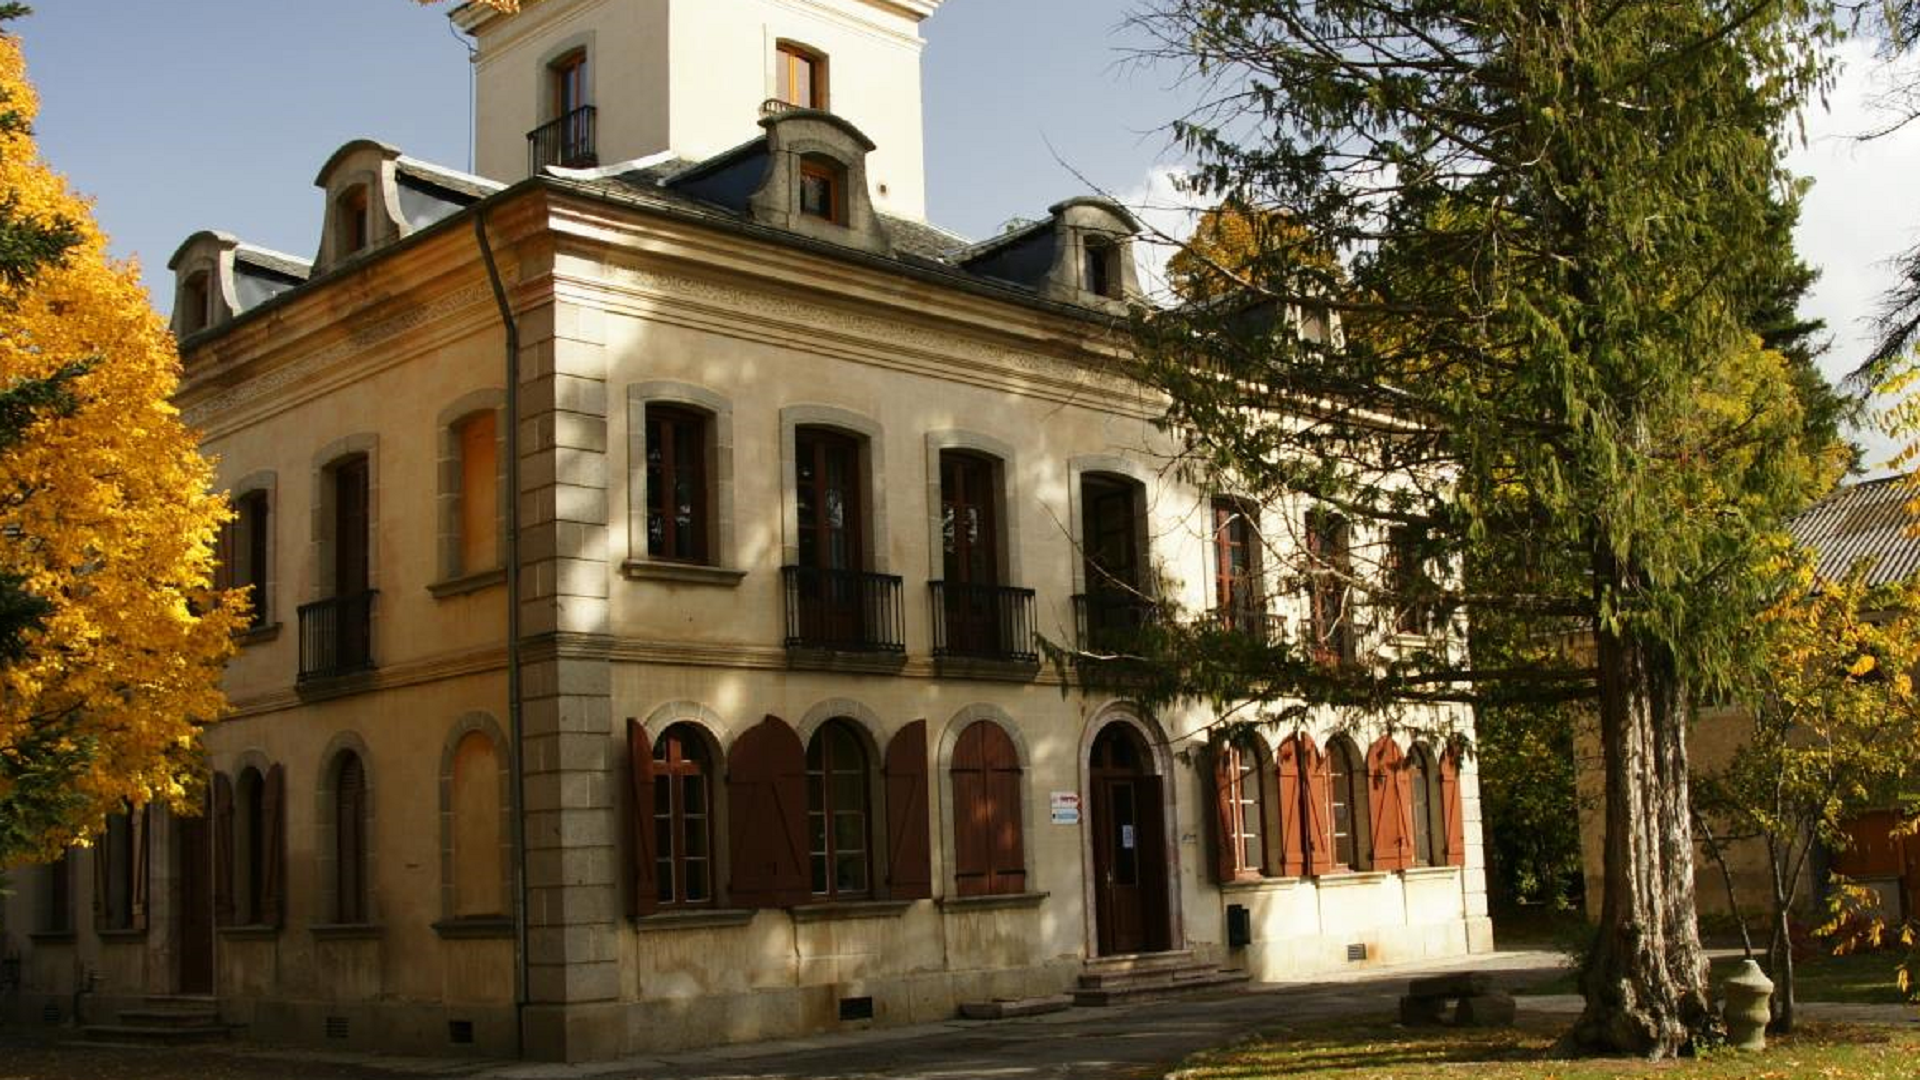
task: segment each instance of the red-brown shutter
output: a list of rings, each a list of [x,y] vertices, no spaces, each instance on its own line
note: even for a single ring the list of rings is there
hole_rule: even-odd
[[[137,813],[131,816],[133,855],[133,879],[130,885],[131,894],[131,930],[144,931],[148,928],[147,913],[150,868],[150,805],[143,805]]]
[[[92,869],[91,905],[93,925],[96,932],[116,928],[109,925],[110,912],[107,897],[111,874],[109,866],[111,860],[109,839],[111,831],[110,819],[107,826],[96,838],[90,850],[90,862]]]
[[[1214,798],[1214,879],[1216,883],[1227,883],[1236,879],[1239,868],[1239,858],[1235,850],[1237,843],[1238,807],[1232,797],[1233,773],[1236,766],[1231,746],[1220,744],[1211,749]]]
[[[634,717],[626,720],[627,745],[629,758],[628,779],[631,809],[630,818],[632,842],[629,847],[628,884],[628,914],[635,917],[653,914],[658,907],[655,805],[653,756],[648,736],[643,724]]]
[[[1331,771],[1326,755],[1303,733],[1300,737],[1306,781],[1309,860],[1308,873],[1315,876],[1331,873],[1336,863],[1331,816]]]
[[[1303,736],[1295,735],[1282,740],[1276,756],[1279,819],[1278,874],[1287,877],[1303,877],[1307,867],[1306,831],[1308,786],[1300,757],[1300,747]]]
[[[278,927],[284,923],[285,872],[285,770],[283,765],[275,764],[268,769],[262,791],[263,867],[258,869],[263,875],[261,891],[262,907],[259,917],[260,923]]]
[[[1447,865],[1466,866],[1466,849],[1459,772],[1458,749],[1449,748],[1441,757],[1439,762],[1442,812],[1445,836]]]
[[[224,773],[214,773],[212,787],[214,838],[214,904],[215,924],[221,926],[232,925],[235,913],[233,880],[234,876],[234,802],[231,782]]]
[[[992,892],[993,856],[991,852],[993,811],[989,768],[986,757],[986,732],[994,725],[978,720],[964,730],[956,745],[950,769],[954,819],[955,880],[956,892],[962,896],[982,895]]]
[[[991,880],[989,891],[1002,894],[1018,894],[1026,891],[1022,803],[1022,773],[1017,752],[1011,738],[996,724],[982,722],[991,830],[990,858]]]
[[[885,760],[889,896],[894,899],[925,899],[931,897],[931,871],[927,785],[927,744],[925,720],[917,720],[903,727],[890,741]]]
[[[739,908],[788,907],[807,902],[811,894],[808,882],[809,852],[806,836],[806,795],[805,750],[791,726],[771,715],[737,739],[727,760],[732,871],[729,903]]]
[[[1372,869],[1382,871],[1405,870],[1413,864],[1410,780],[1401,752],[1390,736],[1382,736],[1369,750],[1367,760],[1369,778],[1372,837]]]

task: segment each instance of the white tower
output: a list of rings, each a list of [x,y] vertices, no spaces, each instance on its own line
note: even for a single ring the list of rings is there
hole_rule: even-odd
[[[688,159],[702,159],[759,136],[762,110],[782,102],[826,109],[850,121],[875,142],[868,171],[876,210],[915,220],[925,218],[925,193],[919,25],[942,0],[532,0],[511,17],[471,3],[453,13],[457,25],[476,39],[476,171],[506,183],[525,177],[536,164],[606,165],[667,151]]]

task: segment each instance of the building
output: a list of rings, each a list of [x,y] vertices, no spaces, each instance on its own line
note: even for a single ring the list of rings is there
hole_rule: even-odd
[[[515,18],[463,7],[454,19],[477,43],[477,177],[419,161],[370,140],[341,146],[317,174],[327,216],[312,262],[197,232],[171,260],[186,377],[178,399],[235,498],[224,572],[256,597],[254,623],[228,673],[234,715],[209,732],[209,808],[203,819],[137,811],[55,869],[21,872],[5,925],[18,976],[4,995],[14,1015],[57,1015],[89,975],[95,1017],[156,994],[207,995],[254,1039],[580,1060],[714,1042],[950,1017],[962,1002],[1059,994],[1093,971],[1231,968],[1257,979],[1489,949],[1474,764],[1399,735],[1350,730],[1337,719],[1257,745],[1208,747],[1212,717],[1197,709],[1152,716],[1041,661],[1035,637],[1100,644],[1136,625],[1144,596],[1245,619],[1250,632],[1316,633],[1394,647],[1333,591],[1285,592],[1260,553],[1298,542],[1309,507],[1252,507],[1166,476],[1156,401],[1114,369],[1127,342],[1115,319],[1136,298],[1129,213],[1099,198],[1068,198],[1035,223],[974,244],[925,223],[919,103],[920,24],[938,0],[540,0]],[[1470,731],[1470,717],[1434,711],[1430,729]]]

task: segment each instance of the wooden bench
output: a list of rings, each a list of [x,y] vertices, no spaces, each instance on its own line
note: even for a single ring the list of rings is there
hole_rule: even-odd
[[[1405,1027],[1447,1025],[1470,1027],[1508,1027],[1514,1023],[1516,1004],[1511,994],[1497,987],[1490,976],[1480,972],[1465,972],[1417,978],[1409,981],[1407,994],[1400,999],[1400,1021]]]

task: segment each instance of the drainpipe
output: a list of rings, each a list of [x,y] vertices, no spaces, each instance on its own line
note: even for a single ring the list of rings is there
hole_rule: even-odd
[[[519,603],[521,569],[519,527],[520,460],[518,422],[518,328],[491,247],[486,226],[488,204],[484,200],[475,206],[474,231],[505,333],[505,386],[507,499],[505,508],[507,623],[506,658],[511,841],[514,857],[515,904],[514,913],[514,992],[516,1057],[524,1057],[524,1013],[527,1003],[527,908],[528,904],[523,785],[521,666],[521,619]]]

